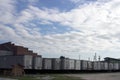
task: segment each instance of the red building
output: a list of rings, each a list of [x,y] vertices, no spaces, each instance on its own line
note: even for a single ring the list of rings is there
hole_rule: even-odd
[[[0,55],[30,55],[37,56],[37,53],[35,53],[27,48],[26,48],[22,46],[18,46],[10,42],[5,43],[1,44],[0,45]]]

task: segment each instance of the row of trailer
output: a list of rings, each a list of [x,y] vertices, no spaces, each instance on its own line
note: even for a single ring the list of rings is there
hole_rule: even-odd
[[[78,60],[66,58],[63,57],[59,58],[43,58],[40,56],[34,56],[34,57],[30,55],[24,55],[20,56],[0,56],[0,69],[7,69],[12,68],[13,65],[18,64],[23,66],[25,68],[23,69],[42,70],[83,70],[81,71],[88,70],[94,70],[92,71],[97,70],[120,70],[120,62],[114,62],[98,61],[94,61],[82,60]]]

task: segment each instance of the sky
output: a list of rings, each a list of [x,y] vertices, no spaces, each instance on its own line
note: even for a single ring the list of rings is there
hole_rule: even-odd
[[[92,60],[95,53],[102,58],[107,57],[120,58],[120,0],[0,0],[0,43],[9,42],[11,41],[17,45],[19,45],[27,47],[40,55],[44,57],[52,57],[59,58],[60,56],[64,56],[75,59],[86,59],[90,58]]]

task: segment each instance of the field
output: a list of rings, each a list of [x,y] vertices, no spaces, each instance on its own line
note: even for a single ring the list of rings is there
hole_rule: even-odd
[[[87,73],[81,74],[83,73],[79,74],[41,74],[31,75],[27,75],[19,77],[15,77],[7,76],[8,77],[4,76],[1,76],[0,80],[120,80],[120,72],[115,72],[117,73],[113,72],[115,73]]]
[[[4,76],[1,76],[0,80],[84,80],[79,77],[73,77],[72,75],[72,77],[65,74],[38,74],[36,75],[27,75],[19,77],[15,77],[7,76],[8,77]]]

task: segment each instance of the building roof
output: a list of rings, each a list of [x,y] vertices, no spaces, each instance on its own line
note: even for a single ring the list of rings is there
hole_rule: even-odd
[[[120,63],[120,59],[113,58],[107,57],[105,57],[104,60],[108,62],[118,62],[119,61]]]
[[[3,51],[9,51],[13,53],[13,55],[30,55],[37,56],[37,53],[35,53],[27,48],[22,46],[14,45],[16,44],[9,42],[4,43],[0,44],[0,50]]]

